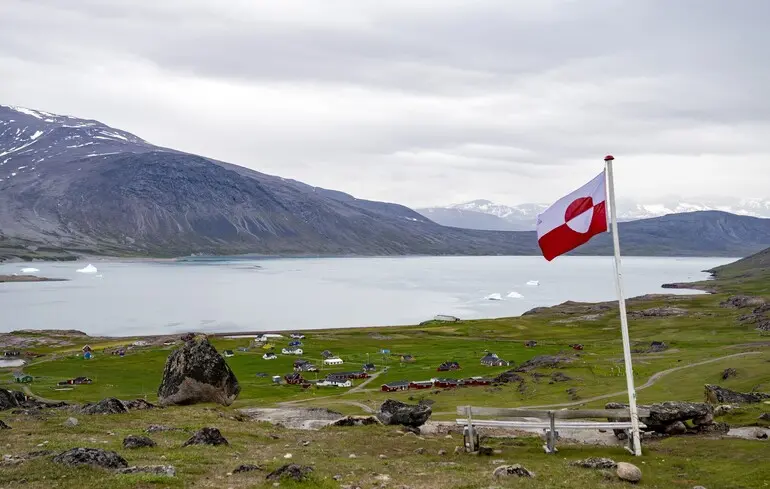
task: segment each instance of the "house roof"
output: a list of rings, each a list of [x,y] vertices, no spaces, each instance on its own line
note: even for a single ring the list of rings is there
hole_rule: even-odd
[[[403,381],[396,381],[384,384],[383,385],[390,387],[408,386],[410,382],[409,381],[405,381],[401,380]]]

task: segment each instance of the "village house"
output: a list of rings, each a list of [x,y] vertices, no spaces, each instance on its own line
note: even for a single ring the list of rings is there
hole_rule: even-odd
[[[463,385],[468,386],[487,386],[492,384],[492,380],[490,379],[479,377],[472,377],[463,381]]]
[[[537,345],[537,341],[533,340],[529,340],[524,343],[525,347],[529,347],[529,348],[538,346]]]
[[[294,340],[296,341],[292,341],[287,344],[291,347],[297,347],[302,346],[302,342],[298,340]]]
[[[375,364],[371,363],[367,363],[362,366],[362,370],[366,372],[376,371],[376,367]]]
[[[357,372],[342,372],[331,374],[329,375],[346,379],[362,379],[369,378],[370,375],[362,371]]]
[[[489,353],[483,357],[480,361],[482,365],[493,367],[509,366],[510,362],[504,360],[499,358],[496,353]]]
[[[294,360],[293,367],[295,371],[314,372],[318,372],[318,368],[310,362],[302,359]]]
[[[434,382],[435,387],[442,388],[455,388],[464,385],[464,383],[462,380],[454,379],[435,379]]]
[[[234,352],[231,350],[224,350],[223,355],[223,356],[228,358],[234,356]]]
[[[300,348],[296,347],[291,347],[289,348],[285,348],[281,350],[282,354],[289,355],[302,355],[304,351]]]
[[[413,355],[405,354],[400,356],[400,361],[404,363],[414,363],[416,360],[414,356]]]
[[[434,385],[433,381],[412,381],[408,383],[408,388],[411,389],[419,390],[432,388]]]
[[[452,361],[449,361],[441,363],[437,369],[437,371],[449,371],[458,370],[461,368],[458,362]]]
[[[139,340],[132,343],[132,346],[139,347],[144,347],[148,346],[148,342],[143,340]]]
[[[19,383],[30,383],[33,381],[33,377],[30,375],[22,373],[15,373],[13,374],[14,380],[14,382]]]
[[[237,351],[242,352],[249,352],[249,348],[247,347],[239,347],[238,346]]]
[[[265,360],[273,360],[279,358],[274,353],[270,352],[266,353],[261,357]]]
[[[4,356],[7,357],[19,357],[21,354],[21,352],[17,350],[13,350],[9,351],[4,351]]]
[[[406,381],[397,381],[393,382],[387,383],[381,386],[381,392],[389,392],[404,391],[408,390],[410,382]]]
[[[321,354],[321,356],[325,359],[330,358],[335,356],[332,352],[328,350],[324,350]]]
[[[323,364],[326,365],[340,365],[344,363],[343,360],[338,357],[330,357],[323,360]]]
[[[293,339],[299,339],[297,340],[305,339],[305,335],[297,332],[295,332],[290,335],[290,337]]]
[[[89,378],[85,377],[79,377],[58,382],[58,386],[67,385],[85,385],[92,384],[93,381]]]
[[[304,379],[299,372],[294,372],[294,373],[288,374],[284,376],[284,380],[285,380],[287,384],[300,384],[306,381]]]
[[[330,374],[325,380],[319,381],[316,385],[321,386],[348,387],[352,387],[352,382],[348,379],[334,374]]]
[[[82,352],[85,353],[89,352],[92,353],[93,351],[90,345],[86,345],[82,347]]]

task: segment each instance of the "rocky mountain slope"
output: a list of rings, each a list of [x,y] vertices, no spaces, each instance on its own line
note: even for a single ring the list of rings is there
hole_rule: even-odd
[[[357,199],[341,192],[319,188],[218,161],[152,145],[137,136],[97,122],[28,109],[0,106],[0,249],[70,250],[109,254],[176,256],[197,253],[224,254],[248,253],[267,254],[372,255],[415,254],[538,254],[535,233],[472,230],[444,227],[401,205]],[[706,213],[623,224],[621,234],[626,254],[746,255],[770,244],[770,221],[717,213]],[[599,239],[580,253],[611,253],[610,239]]]

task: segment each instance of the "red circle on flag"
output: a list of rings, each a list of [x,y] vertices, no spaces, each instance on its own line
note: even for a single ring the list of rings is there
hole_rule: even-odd
[[[568,222],[584,213],[593,208],[593,202],[591,197],[581,197],[572,202],[567,208],[565,212],[565,222]]]

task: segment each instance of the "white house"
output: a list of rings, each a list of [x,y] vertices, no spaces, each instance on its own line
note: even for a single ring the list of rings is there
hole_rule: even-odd
[[[293,339],[305,339],[305,335],[300,333],[293,333],[289,336]]]
[[[352,387],[352,383],[350,380],[334,379],[326,379],[319,382],[315,385],[323,387],[325,386],[346,387]]]
[[[326,365],[340,365],[344,363],[343,360],[338,357],[332,357],[323,360],[323,364]]]
[[[144,347],[148,345],[148,342],[143,340],[140,340],[133,342],[132,345],[138,347]]]
[[[282,354],[289,355],[289,354],[294,355],[302,355],[304,351],[300,348],[285,348],[283,349],[282,350]]]
[[[279,358],[273,353],[266,353],[261,357],[265,360],[273,360]]]

